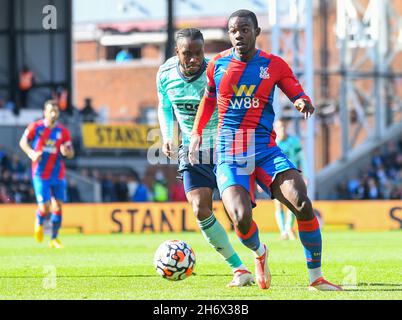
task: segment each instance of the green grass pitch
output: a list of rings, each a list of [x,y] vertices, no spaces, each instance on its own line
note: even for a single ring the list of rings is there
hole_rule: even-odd
[[[402,232],[398,231],[369,233],[346,231],[324,231],[323,268],[326,279],[338,284],[347,284],[344,292],[311,292],[307,290],[308,280],[303,250],[299,241],[280,241],[276,233],[260,233],[262,241],[267,242],[271,251],[269,262],[272,275],[272,284],[270,290],[261,290],[256,286],[240,288],[227,288],[226,284],[232,279],[230,269],[221,258],[206,242],[200,233],[132,235],[65,235],[61,237],[65,246],[62,250],[49,249],[46,242],[37,245],[32,237],[0,237],[0,300],[9,299],[105,299],[159,300],[172,299],[208,300],[315,299],[402,299]],[[189,243],[195,251],[197,261],[195,270],[196,274],[182,281],[172,282],[164,279],[157,275],[152,264],[154,252],[160,243],[168,239],[181,239]],[[229,233],[234,246],[247,266],[254,271],[253,257],[251,252],[240,244],[234,233]]]

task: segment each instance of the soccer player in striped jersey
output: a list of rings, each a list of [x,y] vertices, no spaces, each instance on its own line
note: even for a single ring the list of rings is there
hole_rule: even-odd
[[[157,75],[157,88],[159,101],[158,116],[163,138],[163,144],[162,151],[167,157],[171,158],[176,156],[172,146],[174,121],[173,115],[176,116],[182,135],[182,143],[178,150],[179,166],[178,170],[182,178],[187,199],[191,205],[202,233],[211,246],[224,258],[227,264],[231,267],[234,274],[233,280],[227,285],[231,287],[238,287],[250,285],[254,282],[254,278],[242,262],[230,243],[227,233],[212,212],[213,191],[216,187],[216,178],[213,171],[214,167],[213,156],[217,125],[217,112],[211,114],[212,118],[206,125],[206,129],[203,135],[204,144],[199,156],[200,163],[194,166],[189,164],[188,155],[188,147],[192,128],[197,109],[206,87],[206,77],[205,73],[207,61],[204,57],[204,41],[202,33],[196,28],[188,28],[177,31],[176,40],[176,56],[169,59],[159,68]]]
[[[33,185],[38,206],[34,230],[34,234],[35,238],[38,242],[42,242],[44,237],[44,230],[43,228],[44,220],[50,218],[52,226],[52,233],[49,245],[52,248],[64,248],[58,236],[59,230],[62,223],[62,205],[65,200],[66,194],[65,166],[63,158],[65,157],[70,159],[74,157],[74,152],[71,139],[70,134],[67,128],[57,122],[59,115],[59,108],[57,102],[53,100],[47,100],[44,105],[44,118],[29,125],[20,140],[20,146],[32,161],[32,173]]]
[[[196,163],[195,155],[201,144],[201,134],[218,105],[218,128],[216,173],[218,186],[224,205],[234,224],[236,232],[241,242],[255,253],[255,263],[256,281],[261,289],[269,289],[271,281],[271,275],[267,264],[268,252],[266,245],[260,242],[258,228],[252,217],[252,207],[254,203],[254,189],[255,181],[267,192],[284,204],[295,213],[299,229],[299,236],[305,252],[311,289],[324,290],[342,290],[339,286],[330,283],[323,278],[321,268],[321,249],[322,245],[321,234],[318,222],[313,212],[312,204],[307,195],[306,186],[300,173],[275,142],[273,99],[275,86],[279,87],[307,119],[315,111],[309,98],[304,92],[287,63],[279,57],[262,51],[255,47],[257,36],[261,33],[255,13],[247,10],[240,10],[233,13],[228,20],[229,37],[233,47],[217,55],[209,62],[207,70],[207,89],[198,109],[189,147],[189,158],[191,163]]]
[[[287,125],[289,124],[283,119],[278,119],[274,124],[274,129],[276,133],[276,142],[278,146],[289,159],[294,164],[303,172],[305,173],[307,168],[300,139],[295,135],[288,134]],[[296,234],[294,230],[295,215],[288,208],[285,217],[284,206],[281,202],[274,198],[275,210],[275,216],[281,235],[281,239],[286,240],[296,240]]]

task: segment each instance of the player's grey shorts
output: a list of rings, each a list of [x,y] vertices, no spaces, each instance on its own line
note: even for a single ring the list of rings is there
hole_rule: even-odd
[[[216,177],[214,171],[214,156],[214,149],[204,150],[206,151],[200,151],[199,158],[199,164],[190,165],[188,157],[188,147],[181,145],[179,148],[178,157],[179,163],[178,168],[179,178],[183,180],[184,188],[186,193],[194,189],[205,187],[211,188],[213,191],[217,186],[216,181]]]

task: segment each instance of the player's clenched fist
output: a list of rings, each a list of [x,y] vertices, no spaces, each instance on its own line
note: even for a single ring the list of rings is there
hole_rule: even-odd
[[[175,151],[174,153],[173,148],[172,141],[168,140],[168,141],[163,142],[162,148],[162,152],[170,159],[174,158],[175,154]]]
[[[304,113],[304,118],[306,119],[310,118],[313,113],[314,113],[315,109],[311,103],[310,101],[301,98],[295,101],[294,104],[296,108],[299,112]]]
[[[191,136],[190,140],[189,151],[189,163],[193,165],[199,163],[198,158],[197,156],[199,152],[201,140],[201,136],[197,134],[193,133]]]

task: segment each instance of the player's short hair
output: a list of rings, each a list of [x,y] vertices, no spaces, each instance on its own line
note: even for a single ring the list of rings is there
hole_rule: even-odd
[[[48,105],[54,106],[58,108],[59,108],[59,105],[57,101],[53,99],[49,100],[47,100],[44,104],[44,109],[45,111]]]
[[[255,29],[258,28],[258,21],[255,13],[249,10],[243,9],[239,10],[238,10],[232,13],[229,18],[228,21],[228,23],[230,19],[236,17],[241,17],[250,18],[252,21],[254,25]]]
[[[189,40],[200,40],[204,43],[204,39],[203,35],[199,29],[195,28],[185,28],[180,30],[176,33],[176,44],[180,39],[189,38],[191,39]]]

